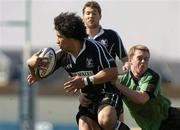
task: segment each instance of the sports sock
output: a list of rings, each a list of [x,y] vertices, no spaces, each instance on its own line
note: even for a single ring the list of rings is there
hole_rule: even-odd
[[[115,130],[119,130],[119,128],[121,124],[121,122],[119,121],[116,122]]]

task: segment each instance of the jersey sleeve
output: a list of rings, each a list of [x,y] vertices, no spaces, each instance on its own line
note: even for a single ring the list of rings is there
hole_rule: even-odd
[[[160,91],[160,76],[157,74],[150,74],[152,75],[145,76],[143,81],[141,82],[140,83],[141,90],[147,92],[151,99],[152,98],[153,98],[157,96],[159,91]]]
[[[122,41],[120,37],[117,32],[114,31],[114,37],[113,35],[114,39],[114,43],[115,43],[114,49],[116,53],[116,54],[120,60],[121,59],[127,57],[127,53]]]

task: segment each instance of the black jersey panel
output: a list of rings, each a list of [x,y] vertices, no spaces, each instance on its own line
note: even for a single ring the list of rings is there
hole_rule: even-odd
[[[115,60],[116,54],[119,58],[120,59],[121,59],[127,56],[127,53],[124,47],[121,39],[119,35],[114,31],[110,29],[103,29],[104,31],[104,33],[95,38],[95,40],[100,42],[101,43],[106,47],[108,51]]]
[[[115,67],[116,67],[116,64],[113,58],[108,52],[105,46],[94,41],[89,40],[87,40],[92,42],[87,42],[87,48],[91,49],[90,50],[90,52],[92,52],[91,50],[93,50],[93,53],[92,53],[95,60],[95,62],[97,65],[98,66],[102,69],[106,68]]]
[[[61,50],[57,52],[57,62],[55,70],[56,69],[60,68],[58,67],[63,67],[69,74],[71,76],[75,76],[77,75],[87,77],[85,76],[90,76],[94,75],[100,71],[105,68],[116,67],[116,64],[114,60],[107,51],[105,47],[94,40],[90,40],[86,39],[84,43],[83,48],[80,54],[76,57],[75,61],[72,60],[72,56],[71,54]],[[82,91],[87,93],[94,94],[96,93],[97,94],[100,92],[105,91],[103,90],[108,87],[111,89],[106,89],[109,91],[113,89],[113,91],[115,87],[112,86],[110,82],[108,82],[106,83],[100,84],[87,87],[85,87]]]

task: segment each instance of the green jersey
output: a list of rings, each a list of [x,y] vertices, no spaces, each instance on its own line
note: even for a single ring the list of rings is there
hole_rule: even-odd
[[[147,92],[150,97],[149,101],[148,101],[144,104],[137,104],[128,99],[125,95],[123,98],[123,99],[129,110],[132,116],[135,120],[138,125],[143,129],[141,130],[159,130],[160,125],[162,120],[166,119],[168,115],[168,110],[171,104],[169,100],[161,95],[160,90],[160,76],[152,70],[151,69],[147,69],[147,70],[138,81],[134,79],[131,72],[129,72],[123,75],[119,75],[117,79],[121,82],[120,83],[135,91],[138,91]]]

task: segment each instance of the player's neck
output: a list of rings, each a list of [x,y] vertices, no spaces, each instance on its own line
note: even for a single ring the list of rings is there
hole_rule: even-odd
[[[100,30],[100,26],[99,26],[95,28],[88,28],[86,29],[87,33],[90,37],[92,37],[96,36],[96,35],[99,31]]]
[[[133,75],[133,76],[137,81],[139,79],[141,75],[137,72],[131,67],[131,71]]]
[[[75,41],[77,42],[73,44],[72,47],[71,52],[74,57],[77,57],[80,52],[82,48],[82,43],[81,45],[80,41]]]

